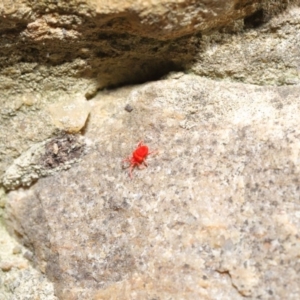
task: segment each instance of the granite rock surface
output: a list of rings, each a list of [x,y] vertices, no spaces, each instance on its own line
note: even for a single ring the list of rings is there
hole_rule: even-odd
[[[34,262],[54,283],[59,299],[219,299],[242,299],[246,297],[268,299],[298,299],[300,295],[299,258],[300,242],[299,162],[300,110],[298,98],[300,87],[261,87],[245,84],[216,82],[196,76],[177,73],[164,80],[136,87],[101,93],[91,101],[92,111],[84,136],[91,150],[71,169],[40,180],[28,190],[20,189],[9,193],[7,206],[8,224],[34,254]],[[148,158],[148,169],[134,169],[134,178],[130,179],[127,170],[122,168],[121,160],[132,152],[139,140],[143,140],[150,148],[159,152]],[[130,113],[124,109],[128,104],[134,109]]]
[[[299,231],[300,225],[299,180],[299,112],[300,60],[299,45],[300,0],[203,1],[177,0],[143,1],[112,1],[90,0],[53,1],[3,0],[0,4],[0,285],[0,299],[41,299],[45,300],[70,299],[299,299]],[[134,168],[132,181],[121,159],[131,155],[139,140],[144,140],[152,152],[147,159],[148,168]],[[154,82],[120,88],[124,84],[144,83],[148,81]],[[3,213],[8,231],[2,225]]]
[[[0,300],[22,300],[29,299],[52,300],[59,300],[54,294],[54,289],[53,284],[48,280],[46,276],[36,269],[29,263],[32,256],[32,253],[10,236],[1,222],[0,225]],[[2,215],[2,208],[0,202],[0,218]],[[2,190],[0,193],[0,199],[2,199]]]

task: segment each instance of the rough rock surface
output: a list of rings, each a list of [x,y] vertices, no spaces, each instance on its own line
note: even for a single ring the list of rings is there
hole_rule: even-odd
[[[51,175],[55,172],[68,169],[75,163],[79,161],[85,150],[85,143],[83,137],[79,135],[65,134],[56,137],[34,145],[20,156],[14,162],[5,172],[3,178],[3,186],[8,190],[14,189],[20,187],[20,186],[27,187],[31,186],[38,178]]]
[[[35,254],[34,261],[55,283],[57,295],[62,299],[215,299],[222,295],[222,299],[241,299],[245,297],[268,299],[298,299],[300,295],[299,259],[300,243],[299,162],[300,110],[298,98],[300,87],[260,87],[252,85],[216,82],[206,79],[179,73],[168,79],[136,87],[101,93],[91,101],[93,111],[84,136],[90,144],[90,150],[80,163],[71,169],[40,180],[28,190],[20,189],[9,193],[8,207],[9,225]],[[159,153],[148,158],[149,168],[141,170],[135,169],[133,181],[128,176],[128,171],[121,168],[121,159],[129,154],[141,138],[152,149]],[[123,108],[129,103],[133,109],[130,113]]]
[[[47,280],[46,276],[31,266],[28,258],[33,255],[27,249],[16,242],[8,233],[4,228],[2,222],[0,224],[0,300],[22,300],[29,299],[52,300],[59,300],[54,294],[53,284]],[[1,202],[0,205],[0,218],[2,214]],[[3,196],[0,190],[0,202]]]
[[[67,0],[19,1],[2,0],[0,7],[0,180],[6,191],[0,187],[0,299],[55,299],[51,280],[60,299],[238,299],[246,298],[277,299],[299,299],[299,221],[299,99],[300,73],[299,48],[300,0],[265,0],[195,1],[185,0],[135,1]],[[134,171],[134,179],[130,180],[121,165],[121,159],[129,155],[141,138],[158,154],[149,156],[147,169]],[[149,81],[179,69],[198,76],[174,73],[159,81],[139,86],[101,92],[94,98],[98,90],[123,84]],[[4,205],[8,229],[27,249],[21,247],[4,232],[1,220]],[[82,137],[61,133],[62,129],[69,132],[80,132]]]
[[[202,35],[201,43],[205,51],[199,52],[197,60],[192,66],[192,70],[199,75],[217,79],[236,81],[262,85],[289,85],[300,84],[300,49],[298,46],[300,42],[300,7],[296,7],[287,11],[278,17],[274,18],[267,24],[258,28],[254,28],[255,22],[248,24],[249,30],[241,34],[221,34],[217,32]]]

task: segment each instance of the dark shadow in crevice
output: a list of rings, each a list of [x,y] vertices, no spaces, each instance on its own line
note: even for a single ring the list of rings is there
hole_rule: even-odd
[[[244,17],[244,29],[257,28],[264,24],[266,21],[265,17],[266,17],[263,9],[259,9],[254,13],[249,16],[248,15],[245,19]]]
[[[106,85],[105,88],[107,90],[115,89],[123,86],[141,84],[145,83],[159,80],[171,72],[177,72],[185,70],[184,66],[175,63],[171,61],[162,61],[153,59],[153,60],[145,61],[141,62],[139,70],[135,70],[135,72],[127,76],[124,74],[123,78],[120,78],[120,81],[116,83],[111,82]],[[99,85],[102,86],[101,82]],[[98,89],[101,90],[101,87]],[[135,69],[134,67],[131,69]]]

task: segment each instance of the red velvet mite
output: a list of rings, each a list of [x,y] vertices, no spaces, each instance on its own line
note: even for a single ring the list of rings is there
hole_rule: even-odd
[[[148,166],[145,160],[147,157],[149,155],[155,152],[149,152],[149,150],[148,146],[144,145],[143,142],[144,141],[140,141],[137,146],[137,148],[133,151],[132,155],[124,159],[123,158],[123,162],[129,162],[129,174],[130,178],[133,178],[132,172],[134,168],[134,167],[138,166],[139,168],[143,163],[146,167]]]

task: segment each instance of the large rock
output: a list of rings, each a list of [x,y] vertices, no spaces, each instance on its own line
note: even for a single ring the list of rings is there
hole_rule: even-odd
[[[39,38],[43,39],[54,33],[58,38],[62,34],[58,31],[63,28],[80,33],[77,29],[84,28],[94,23],[93,30],[97,25],[101,29],[110,32],[130,32],[135,34],[164,39],[177,37],[201,31],[226,25],[236,19],[247,17],[255,13],[257,14],[252,17],[252,21],[257,24],[273,14],[286,8],[289,3],[296,3],[297,0],[290,1],[258,0],[247,1],[243,0],[233,0],[225,1],[219,0],[211,1],[203,0],[199,1],[183,0],[138,1],[134,0],[121,1],[86,0],[82,1],[74,0],[50,1],[46,0],[33,2],[29,0],[12,2],[8,0],[4,0],[0,7],[2,26],[3,30],[23,30],[27,27],[26,33],[33,38]]]
[[[101,93],[91,101],[92,113],[84,134],[89,150],[80,163],[69,170],[41,180],[30,188],[10,192],[7,210],[9,226],[34,253],[34,262],[53,280],[59,299],[217,299],[242,299],[246,297],[268,299],[296,299],[300,297],[299,257],[300,245],[299,159],[300,111],[298,104],[299,87],[263,87],[234,83],[217,82],[179,73],[168,79],[136,87]],[[148,157],[148,169],[135,169],[132,181],[128,175],[128,170],[122,169],[121,160],[130,154],[141,139],[152,149],[159,152]],[[129,104],[133,109],[130,113],[123,108]]]

